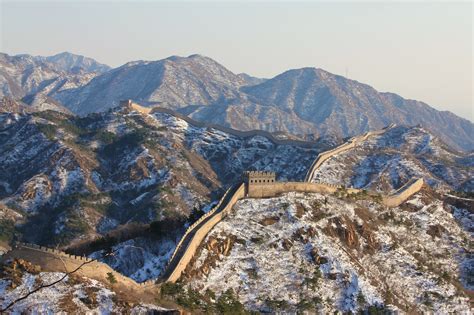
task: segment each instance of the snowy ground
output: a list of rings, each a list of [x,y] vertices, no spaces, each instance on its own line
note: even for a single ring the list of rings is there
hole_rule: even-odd
[[[317,301],[310,307],[324,313],[336,311],[355,312],[366,309],[371,306],[384,304],[387,309],[398,310],[416,309],[423,312],[434,311],[440,313],[456,312],[466,314],[470,312],[468,299],[459,285],[458,273],[462,264],[466,262],[466,252],[469,235],[439,201],[425,202],[421,192],[410,201],[412,210],[396,208],[389,210],[372,201],[364,200],[348,202],[331,196],[327,197],[317,194],[289,193],[277,198],[240,200],[236,205],[232,214],[216,226],[206,239],[207,245],[200,252],[192,269],[194,273],[188,277],[189,285],[203,292],[208,288],[216,292],[221,292],[229,287],[234,289],[243,303],[251,309],[260,311],[299,310],[304,301]],[[229,238],[236,239],[229,254],[213,250],[212,238],[224,243]],[[442,226],[434,236],[429,235],[434,226]],[[209,263],[210,256],[216,258],[215,262]],[[321,277],[315,281],[316,276],[320,271]],[[324,258],[318,262],[315,256]]]
[[[162,308],[151,305],[138,305],[125,308],[123,303],[118,303],[116,294],[96,280],[85,278],[73,281],[67,278],[65,280],[53,286],[42,289],[23,300],[16,303],[9,311],[12,314],[54,314],[58,313],[93,314],[103,314],[122,313],[126,311],[132,314],[142,314],[152,310],[163,310]],[[0,279],[0,305],[3,309],[12,301],[24,295],[41,284],[46,284],[51,283],[61,278],[65,274],[61,273],[42,272],[37,275],[26,273],[24,274],[20,285],[12,289],[9,286],[10,282],[8,280]]]

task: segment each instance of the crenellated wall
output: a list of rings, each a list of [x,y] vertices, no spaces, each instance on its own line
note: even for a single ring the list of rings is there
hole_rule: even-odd
[[[176,282],[191,260],[202,241],[211,229],[227,215],[232,209],[232,208],[237,201],[245,197],[245,185],[241,183],[231,196],[225,196],[230,193],[229,190],[221,200],[221,204],[215,207],[215,209],[220,211],[214,211],[213,214],[208,216],[209,219],[205,222],[190,235],[183,237],[182,240],[183,242],[187,236],[191,238],[186,244],[185,252],[179,257],[176,257],[177,260],[174,265],[170,266],[172,270],[169,275],[164,280],[168,282]],[[178,248],[174,251],[178,253]],[[180,245],[183,246],[182,241]]]
[[[248,197],[259,198],[273,197],[279,194],[290,192],[302,192],[325,193],[334,193],[338,189],[343,187],[339,185],[326,184],[320,183],[296,182],[276,182],[269,184],[253,184],[249,185],[248,192]]]
[[[1,257],[2,262],[11,258],[16,259],[23,259],[41,267],[42,271],[59,272],[70,272],[83,265],[75,274],[108,283],[107,273],[112,273],[117,281],[118,284],[122,284],[128,287],[134,287],[137,289],[143,289],[154,285],[154,281],[149,281],[142,283],[138,283],[131,279],[115,271],[108,265],[98,261],[86,257],[71,255],[58,250],[33,244],[23,243],[16,243],[12,250]]]
[[[160,281],[174,282],[178,280],[196,252],[199,246],[211,229],[227,215],[238,200],[247,197],[259,198],[272,197],[283,193],[292,192],[332,193],[344,187],[337,185],[318,183],[311,183],[315,171],[324,161],[337,154],[354,147],[371,136],[381,134],[394,126],[390,126],[384,129],[367,133],[362,136],[353,137],[347,142],[331,150],[321,153],[312,164],[307,174],[304,182],[276,182],[274,173],[248,173],[246,182],[230,188],[226,192],[215,207],[190,226],[186,230],[171,256],[167,267],[162,278],[150,280],[140,284],[129,278],[115,271],[106,264],[83,257],[71,255],[60,251],[31,244],[19,243],[9,252],[2,256],[2,260],[13,258],[22,258],[40,266],[44,271],[66,272],[71,271],[84,264],[77,273],[84,276],[104,282],[108,281],[107,274],[112,272],[118,283],[144,290],[156,288],[156,283]],[[315,142],[276,139],[271,133],[259,130],[251,131],[239,131],[215,125],[199,122],[168,109],[160,108],[146,108],[129,101],[124,101],[120,104],[145,114],[160,112],[176,116],[198,127],[214,128],[239,137],[264,136],[276,144],[309,147],[315,146]],[[384,204],[390,207],[397,206],[403,202],[409,197],[420,190],[423,184],[423,179],[414,179],[392,194],[383,198]],[[356,193],[362,190],[351,188],[344,190],[349,193]],[[257,180],[250,180],[250,174],[256,175]],[[260,177],[264,178],[259,182]]]

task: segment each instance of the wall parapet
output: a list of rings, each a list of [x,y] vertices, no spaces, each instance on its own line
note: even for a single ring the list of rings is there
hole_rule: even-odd
[[[94,259],[83,256],[72,255],[59,250],[29,243],[18,242],[13,245],[12,250],[1,257],[2,262],[11,259],[24,259],[36,265],[40,266],[42,270],[53,272],[70,272],[77,269],[76,274],[107,283],[109,273],[113,274],[119,284],[121,284],[138,289],[150,286],[155,280],[150,280],[143,284],[138,283],[132,279],[116,271],[106,264]]]
[[[220,201],[220,205],[215,207],[213,214],[208,216],[206,222],[201,221],[202,225],[196,229],[196,227],[180,240],[180,248],[175,249],[174,260],[171,260],[167,268],[168,270],[163,278],[164,281],[169,282],[176,282],[191,260],[202,241],[211,229],[227,215],[231,210],[234,204],[245,196],[245,186],[242,182],[236,189],[229,189]],[[182,255],[178,256],[178,251],[183,251]]]

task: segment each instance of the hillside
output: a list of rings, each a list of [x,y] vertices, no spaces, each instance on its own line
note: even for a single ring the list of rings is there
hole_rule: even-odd
[[[115,110],[82,118],[50,111],[22,115],[0,114],[0,204],[3,223],[10,227],[17,222],[17,236],[30,242],[53,246],[58,245],[82,253],[140,236],[150,236],[148,223],[161,222],[155,234],[165,237],[164,242],[171,242],[168,247],[151,246],[160,253],[173,249],[175,238],[179,236],[187,220],[192,220],[231,184],[240,181],[242,172],[248,169],[279,169],[282,179],[302,179],[310,164],[319,151],[318,147],[307,148],[289,144],[278,144],[262,136],[240,137],[214,129],[194,126],[179,118],[163,113],[144,115],[126,108],[119,108]],[[89,248],[89,241],[107,234],[114,235],[115,241]],[[12,238],[14,234],[10,233],[1,237]]]
[[[285,132],[295,135],[317,137],[321,136],[343,138],[381,128],[392,123],[410,126],[421,124],[425,128],[455,149],[470,150],[474,149],[474,124],[449,112],[439,111],[422,102],[405,99],[395,94],[379,92],[367,85],[315,68],[306,68],[290,70],[267,80],[254,79],[246,74],[236,75],[212,59],[198,55],[192,55],[188,57],[171,57],[156,61],[141,61],[131,62],[96,77],[87,84],[55,91],[49,94],[76,113],[83,115],[88,113],[102,111],[115,106],[123,99],[131,99],[145,106],[158,106],[174,109],[201,121],[210,122],[242,130],[260,129],[275,132]]]
[[[474,133],[474,125],[467,120],[460,118],[449,112],[441,112],[434,109],[422,102],[405,99],[393,93],[382,93],[365,84],[315,68],[305,68],[301,69],[290,70],[258,85],[249,87],[243,89],[246,93],[253,96],[260,102],[264,104],[271,104],[285,111],[292,112],[302,119],[313,123],[321,134],[333,133],[343,137],[359,134],[367,131],[381,128],[391,123],[410,126],[420,124],[451,145],[470,150],[474,148],[472,137]]]
[[[423,177],[430,186],[443,190],[474,191],[473,177],[474,155],[453,151],[424,128],[418,127],[410,128],[400,126],[390,129],[384,134],[372,137],[355,148],[339,154],[324,162],[314,175],[314,182],[341,183],[350,187],[381,191],[390,191],[398,188],[412,177]]]
[[[470,309],[468,289],[472,289],[472,259],[469,255],[469,241],[472,224],[468,211],[442,202],[443,198],[429,189],[425,189],[399,208],[389,209],[383,207],[375,200],[361,196],[354,198],[336,195],[290,193],[271,199],[248,199],[239,201],[230,215],[217,225],[207,237],[184,277],[184,285],[204,295],[214,291],[216,295],[231,290],[246,308],[257,312],[292,313],[305,311],[320,313],[347,312],[400,312],[469,313]]]

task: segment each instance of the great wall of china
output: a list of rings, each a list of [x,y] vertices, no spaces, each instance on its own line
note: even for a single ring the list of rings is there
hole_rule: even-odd
[[[319,154],[309,169],[304,182],[284,182],[268,181],[268,172],[262,177],[264,182],[250,181],[236,185],[228,189],[216,206],[188,228],[177,245],[162,276],[158,279],[149,280],[144,283],[139,283],[115,271],[107,265],[98,261],[31,244],[19,243],[10,251],[1,257],[1,260],[12,258],[21,258],[41,266],[45,271],[68,272],[87,262],[79,269],[78,274],[94,279],[107,282],[107,273],[112,273],[119,283],[131,286],[141,290],[155,289],[160,282],[176,282],[191,260],[201,243],[212,228],[218,223],[230,212],[237,201],[246,197],[262,198],[267,197],[273,197],[279,194],[289,192],[304,192],[331,193],[344,188],[346,193],[356,193],[362,190],[351,188],[345,188],[341,186],[321,183],[312,183],[314,172],[320,167],[322,163],[335,155],[353,148],[373,135],[379,135],[387,131],[391,126],[384,129],[367,133],[361,136],[353,137],[337,148]],[[156,111],[171,114],[183,119],[188,122],[199,127],[215,128],[242,137],[260,135],[268,138],[275,143],[297,145],[302,142],[309,146],[315,144],[301,141],[276,139],[267,132],[253,131],[243,132],[221,127],[217,128],[211,125],[201,123],[184,116],[177,114],[170,110],[145,108],[132,103],[127,103],[132,109],[147,115]],[[423,185],[423,179],[413,179],[393,193],[383,198],[383,203],[389,207],[394,207],[399,205],[412,195],[419,191]],[[259,172],[253,172],[258,177]]]
[[[134,282],[134,280],[119,273],[106,264],[96,260],[85,257],[73,255],[54,249],[33,244],[17,242],[11,250],[5,253],[1,258],[2,262],[11,258],[21,258],[41,267],[41,271],[60,272],[70,272],[81,266],[83,266],[77,270],[76,274],[107,283],[108,281],[108,274],[112,274],[118,283],[138,290],[142,290],[152,288],[154,284],[153,280],[140,283]]]
[[[275,137],[272,133],[261,130],[242,131],[214,124],[197,121],[189,117],[182,114],[166,108],[158,107],[148,108],[150,107],[144,107],[132,102],[123,101],[119,104],[124,107],[128,107],[131,109],[144,114],[163,113],[179,118],[194,126],[201,128],[206,128],[218,130],[242,138],[249,138],[257,136],[265,137],[275,144],[282,145],[293,145],[308,148],[314,147],[318,144],[315,142],[290,139],[280,139]]]

